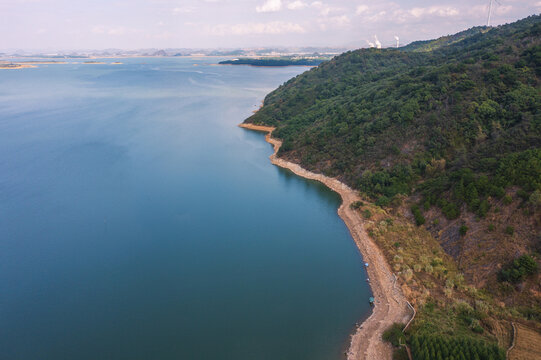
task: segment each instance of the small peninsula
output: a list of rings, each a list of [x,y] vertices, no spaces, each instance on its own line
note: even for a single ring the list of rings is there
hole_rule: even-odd
[[[297,66],[317,66],[329,59],[326,58],[298,58],[282,57],[280,58],[244,58],[222,61],[218,63],[221,65],[247,65],[251,66],[272,67]]]

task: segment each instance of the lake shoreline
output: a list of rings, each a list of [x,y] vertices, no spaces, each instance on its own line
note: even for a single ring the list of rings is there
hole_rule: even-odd
[[[396,322],[406,323],[411,316],[407,301],[390,268],[382,252],[367,234],[364,228],[364,221],[355,210],[349,206],[354,202],[360,200],[357,192],[338,180],[308,171],[299,165],[277,157],[277,153],[283,142],[271,136],[275,128],[250,124],[240,124],[239,127],[250,130],[263,132],[267,133],[264,139],[274,147],[274,152],[270,157],[271,163],[277,166],[288,169],[297,175],[309,179],[319,181],[341,196],[343,202],[338,209],[338,214],[345,223],[365,262],[369,264],[367,271],[370,281],[370,287],[375,298],[373,310],[366,320],[361,324],[352,335],[349,349],[346,354],[348,360],[368,359],[372,360],[391,359],[392,355],[392,349],[390,345],[382,341],[382,333],[391,325]]]
[[[0,70],[17,70],[27,68],[35,68],[37,67],[33,65],[19,64],[14,64],[9,66],[0,64]]]

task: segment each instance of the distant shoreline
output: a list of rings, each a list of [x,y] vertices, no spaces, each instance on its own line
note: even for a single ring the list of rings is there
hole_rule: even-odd
[[[14,63],[16,64],[0,64],[0,70],[14,70],[26,68],[36,68],[37,66],[26,64]]]
[[[109,62],[91,60],[82,62],[80,61],[75,62],[59,61],[39,61],[35,60],[29,61],[16,61],[18,62],[4,61],[0,60],[0,70],[24,69],[27,68],[35,68],[39,65],[59,65],[72,64],[95,65],[120,65],[124,63],[117,61],[109,63]]]
[[[265,140],[274,147],[274,152],[270,157],[271,163],[277,166],[291,170],[295,174],[304,178],[319,181],[341,196],[342,202],[338,210],[338,214],[345,223],[363,258],[369,264],[367,271],[370,281],[370,287],[375,298],[372,314],[358,327],[352,336],[347,356],[348,360],[367,359],[371,360],[392,359],[392,349],[390,345],[382,341],[382,333],[395,322],[404,323],[408,321],[411,316],[406,300],[382,252],[367,234],[364,228],[364,221],[356,211],[349,206],[354,202],[360,200],[357,192],[338,180],[308,171],[299,165],[277,157],[277,152],[282,144],[280,140],[272,137],[273,127],[242,123],[239,127],[250,130],[266,133]]]
[[[300,57],[295,58],[291,57],[277,57],[279,58],[272,57],[264,58],[260,57],[256,58],[250,58],[244,57],[242,58],[220,61],[218,65],[245,65],[265,67],[276,67],[299,66],[305,66],[314,67],[318,66],[325,61],[329,60],[329,59],[321,57],[304,58]]]

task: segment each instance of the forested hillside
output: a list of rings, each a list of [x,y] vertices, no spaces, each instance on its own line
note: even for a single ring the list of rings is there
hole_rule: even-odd
[[[430,328],[430,322],[452,316],[456,324],[449,327],[453,331],[462,326],[466,336],[496,336],[502,346],[503,330],[487,319],[522,319],[537,327],[541,322],[541,288],[538,268],[541,249],[541,16],[533,16],[512,24],[493,28],[480,27],[432,41],[417,42],[400,49],[364,49],[345,53],[288,81],[266,97],[262,108],[246,121],[250,123],[276,126],[273,136],[284,140],[279,155],[314,171],[339,178],[362,193],[368,203],[356,205],[371,223],[370,234],[384,247],[391,264],[403,275],[404,283],[418,299],[421,320],[414,329]],[[406,221],[417,227],[415,238],[431,247],[424,260],[409,254],[418,251],[420,245],[399,238],[412,236]],[[461,293],[468,311],[456,306],[451,298]],[[474,307],[478,300],[488,305],[483,315]],[[454,306],[453,314],[446,313],[448,306]]]

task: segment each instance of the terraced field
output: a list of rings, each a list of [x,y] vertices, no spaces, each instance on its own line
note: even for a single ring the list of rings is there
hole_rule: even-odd
[[[516,324],[516,343],[513,349],[509,353],[509,360],[541,360],[541,334],[529,328]]]

